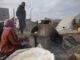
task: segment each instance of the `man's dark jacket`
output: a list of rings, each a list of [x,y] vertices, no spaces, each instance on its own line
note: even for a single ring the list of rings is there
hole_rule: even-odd
[[[24,29],[26,25],[25,21],[26,17],[26,13],[25,8],[24,6],[20,5],[17,10],[16,15],[18,17],[19,21],[20,29]]]

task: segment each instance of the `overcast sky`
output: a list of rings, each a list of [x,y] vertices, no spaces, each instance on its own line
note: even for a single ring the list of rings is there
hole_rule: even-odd
[[[26,10],[27,18],[31,17],[30,16],[30,11],[31,9],[32,20],[38,20],[42,19],[46,17],[51,18],[67,18],[75,15],[80,13],[80,0],[0,0],[0,7],[5,7],[9,8],[10,13],[10,17],[13,17],[13,9],[15,9],[16,11],[16,9],[21,2],[24,1],[26,2]]]

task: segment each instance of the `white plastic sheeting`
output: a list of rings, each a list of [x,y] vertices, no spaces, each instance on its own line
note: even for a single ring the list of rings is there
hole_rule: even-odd
[[[25,49],[19,50],[15,52],[10,56],[5,60],[56,60],[54,58],[54,54],[49,51],[42,48],[40,48],[36,47],[36,48]]]
[[[58,31],[65,29],[71,29],[72,27],[72,22],[74,18],[75,17],[70,17],[72,18],[68,18],[62,19],[62,20],[58,25],[56,28],[57,32]]]

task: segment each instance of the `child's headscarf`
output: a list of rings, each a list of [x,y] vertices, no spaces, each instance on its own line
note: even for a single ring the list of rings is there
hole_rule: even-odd
[[[4,27],[14,28],[14,21],[9,19],[8,19],[4,21]]]

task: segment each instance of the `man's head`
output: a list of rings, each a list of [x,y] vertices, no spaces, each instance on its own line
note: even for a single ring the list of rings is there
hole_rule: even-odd
[[[21,5],[24,6],[25,6],[25,2],[22,2]]]

